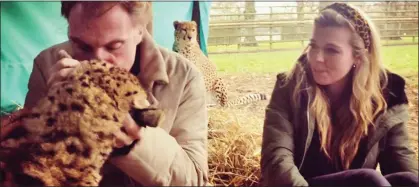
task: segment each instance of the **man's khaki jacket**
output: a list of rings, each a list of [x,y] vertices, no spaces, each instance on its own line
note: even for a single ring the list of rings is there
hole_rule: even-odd
[[[149,34],[145,31],[143,40],[138,46],[140,68],[139,79],[149,92],[149,102],[163,109],[165,113],[165,119],[159,128],[145,128],[142,138],[128,155],[112,158],[105,168],[105,177],[100,185],[130,185],[161,186],[165,185],[184,186],[196,186],[207,185],[208,177],[207,128],[208,120],[205,99],[205,88],[203,78],[196,67],[190,62],[178,54],[158,46]],[[69,41],[52,46],[42,51],[35,59],[28,86],[29,90],[26,97],[25,107],[33,107],[41,97],[45,96],[47,92],[47,81],[50,76],[49,69],[59,60],[58,51],[63,48],[72,56],[72,51]]]

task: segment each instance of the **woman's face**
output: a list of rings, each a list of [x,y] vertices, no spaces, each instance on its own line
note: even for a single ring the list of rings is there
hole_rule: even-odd
[[[344,79],[353,66],[355,62],[353,53],[353,49],[351,45],[352,33],[350,29],[339,27],[323,27],[315,26],[313,32],[308,51],[307,56],[310,68],[312,72],[314,79],[317,84],[325,86],[332,85]]]

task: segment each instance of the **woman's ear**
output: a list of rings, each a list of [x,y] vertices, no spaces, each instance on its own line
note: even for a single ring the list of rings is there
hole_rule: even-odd
[[[353,66],[359,66],[362,60],[361,61],[362,57],[361,54],[357,54],[359,55],[355,55],[354,59],[354,63]]]

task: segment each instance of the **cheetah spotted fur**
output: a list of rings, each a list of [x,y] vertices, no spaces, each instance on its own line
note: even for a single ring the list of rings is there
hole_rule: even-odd
[[[164,117],[162,110],[152,108],[148,102],[146,92],[136,77],[123,69],[113,66],[108,63],[96,60],[92,60],[81,65],[61,83],[50,88],[47,95],[38,102],[37,106],[33,108],[28,116],[24,117],[24,125],[12,132],[2,144],[1,155],[7,164],[5,170],[13,175],[14,180],[18,185],[65,186],[98,186],[102,178],[101,169],[105,162],[110,156],[123,155],[128,153],[127,148],[113,148],[115,141],[114,132],[122,128],[122,122],[128,112],[135,112],[139,118],[135,119],[140,126],[156,127]]]
[[[197,40],[197,26],[195,21],[174,21],[175,35],[175,41],[173,45],[173,51],[174,51],[182,55],[198,67],[198,68],[203,75],[206,88],[206,90],[210,92],[214,92],[219,104],[223,107],[229,107],[239,105],[247,104],[249,103],[267,99],[266,95],[261,93],[254,93],[244,96],[238,98],[230,101],[227,94],[227,86],[222,79],[223,78],[218,77],[216,65],[209,60],[201,50]]]

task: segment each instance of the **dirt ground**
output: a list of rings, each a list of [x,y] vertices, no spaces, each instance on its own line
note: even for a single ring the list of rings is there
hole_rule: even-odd
[[[261,129],[263,125],[264,110],[268,102],[275,83],[276,78],[275,74],[271,74],[257,75],[252,73],[244,75],[224,75],[223,77],[229,87],[229,93],[232,98],[249,93],[259,92],[264,93],[268,95],[268,100],[255,103],[249,105],[241,106],[240,111],[249,115],[257,116],[260,120],[259,124]],[[418,157],[418,89],[417,84],[413,86],[408,84],[407,83],[406,90],[408,96],[410,104],[410,120],[408,123],[408,131],[410,135],[410,144],[413,148],[416,154],[416,157]],[[417,77],[411,77],[407,76],[409,77],[404,77],[408,80],[411,79],[417,81]],[[244,117],[248,115],[239,115]]]

